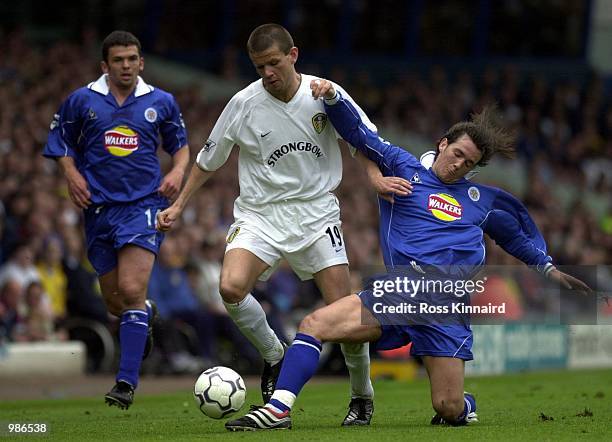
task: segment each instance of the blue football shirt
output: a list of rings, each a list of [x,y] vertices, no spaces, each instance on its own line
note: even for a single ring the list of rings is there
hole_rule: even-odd
[[[459,277],[471,277],[485,262],[484,232],[505,250],[528,265],[534,266],[541,271],[553,259],[547,255],[545,241],[522,203],[508,193],[498,188],[470,182],[464,178],[449,185],[439,180],[431,168],[426,168],[409,152],[384,140],[364,124],[350,102],[340,96],[335,104],[326,103],[325,108],[330,120],[340,135],[378,165],[384,176],[398,176],[409,180],[413,186],[413,193],[405,197],[395,196],[394,204],[379,198],[380,216],[380,241],[385,263],[390,268],[401,266],[435,267],[443,273]]]
[[[76,166],[87,182],[93,204],[123,203],[135,201],[156,192],[161,182],[161,170],[156,152],[160,141],[164,150],[171,155],[187,144],[187,134],[178,105],[171,94],[147,84],[139,76],[136,90],[119,106],[109,90],[105,74],[96,81],[75,91],[67,98],[53,118],[47,143],[44,148],[43,155],[52,158],[70,156],[75,159]]]

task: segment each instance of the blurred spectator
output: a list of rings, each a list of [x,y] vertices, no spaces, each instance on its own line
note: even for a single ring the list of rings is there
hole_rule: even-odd
[[[5,209],[3,204],[0,199],[0,265],[4,264],[7,247],[7,241],[5,229]]]
[[[22,301],[23,293],[23,289],[21,284],[17,280],[8,278],[4,283],[0,284],[0,339],[4,338],[10,341],[20,340],[19,331],[19,326],[22,326],[23,318],[19,311],[19,306]]]
[[[291,312],[297,295],[299,290],[299,279],[294,277],[294,273],[286,261],[283,260],[269,279],[266,285],[266,292],[268,292],[270,300],[275,308],[283,314],[287,314]]]
[[[189,325],[195,332],[197,337],[198,355],[205,361],[202,365],[210,365],[215,356],[214,347],[214,332],[213,323],[208,312],[201,308],[189,282],[187,273],[184,269],[186,258],[181,252],[176,236],[167,235],[160,251],[158,259],[153,268],[149,284],[148,297],[156,302],[161,319],[167,323],[166,327],[172,327],[172,323],[182,322]],[[170,363],[179,364],[185,364],[186,355],[171,350],[180,347],[177,343],[167,343],[163,348],[169,352]],[[200,368],[194,360],[189,363],[194,366],[193,371]],[[191,366],[187,369],[191,371]]]
[[[21,287],[27,287],[32,281],[40,281],[40,276],[37,269],[33,264],[34,254],[32,247],[29,243],[20,243],[15,249],[10,256],[9,260],[4,265],[0,267],[0,285],[3,285],[9,279],[15,280]]]
[[[67,278],[62,266],[62,246],[61,239],[57,236],[51,236],[44,242],[40,258],[36,266],[40,277],[40,281],[44,290],[49,298],[53,315],[58,319],[64,318],[67,311],[66,307],[67,301]]]
[[[260,359],[259,353],[238,329],[233,321],[229,316],[223,304],[219,289],[219,284],[221,272],[221,261],[224,253],[225,243],[224,237],[218,237],[203,242],[198,254],[195,250],[191,258],[185,267],[190,284],[200,304],[208,313],[214,329],[214,335],[211,339],[213,344],[212,353],[219,356],[219,342],[225,340],[232,346],[235,353],[240,353],[231,356],[234,361],[238,355],[249,362],[251,366],[256,365]],[[272,314],[271,325],[274,330],[280,329],[277,336],[284,337],[284,328],[279,323],[277,316]]]
[[[219,290],[219,284],[221,272],[221,261],[223,257],[225,242],[224,240],[211,243],[204,241],[199,249],[196,249],[192,255],[192,259],[186,269],[190,278],[190,282],[199,301],[202,305],[206,307],[209,311],[219,315],[227,315]]]
[[[206,300],[203,306],[210,316],[211,326],[214,330],[214,335],[210,337],[212,345],[211,352],[215,357],[215,363],[230,363],[235,364],[239,359],[247,363],[251,370],[255,368],[260,360],[259,354],[253,345],[244,337],[228,314],[222,303],[222,299],[219,290],[220,263],[212,262],[201,264],[190,262],[185,266],[191,288],[200,300]],[[272,328],[276,331],[275,325],[278,326],[277,317],[273,315]],[[226,359],[222,361],[221,349],[224,345]],[[277,336],[285,337],[283,327]],[[209,289],[207,293],[202,292]],[[232,354],[227,354],[229,350]]]
[[[96,273],[87,260],[80,232],[76,229],[67,229],[63,235],[65,248],[62,264],[67,281],[67,310],[69,315],[73,317],[82,317],[96,320],[104,324],[108,323],[109,317],[106,307],[102,298]]]
[[[40,282],[34,281],[26,288],[24,297],[26,314],[23,322],[22,339],[30,341],[43,341],[57,339],[66,339],[66,334],[62,332],[56,332],[55,321],[55,317],[53,312],[49,305],[46,294]]]

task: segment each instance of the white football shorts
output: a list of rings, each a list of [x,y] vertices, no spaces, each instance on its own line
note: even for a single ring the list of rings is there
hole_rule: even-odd
[[[230,228],[227,237],[226,252],[233,249],[240,248],[250,251],[270,266],[259,278],[262,282],[268,279],[284,257],[301,280],[312,279],[313,274],[331,266],[348,263],[341,227],[339,203],[335,195],[329,193],[315,200],[307,201],[289,201],[274,203],[256,207],[246,206],[237,200],[234,206],[235,221]]]

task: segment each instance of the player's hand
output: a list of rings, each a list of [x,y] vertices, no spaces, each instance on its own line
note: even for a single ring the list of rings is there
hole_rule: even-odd
[[[176,205],[172,205],[164,210],[158,213],[156,219],[156,229],[162,232],[167,232],[178,218],[182,210],[175,206]]]
[[[321,79],[316,79],[311,81],[310,86],[312,93],[313,98],[318,99],[322,97],[326,99],[331,99],[337,94],[332,84],[329,80]]]
[[[580,292],[585,295],[594,292],[587,284],[580,280],[568,274],[562,272],[555,268],[548,273],[548,279],[555,282],[559,284],[566,289],[571,290],[575,290]]]
[[[82,209],[86,209],[91,203],[91,194],[88,188],[87,182],[81,173],[75,169],[66,174],[66,178],[68,186],[68,191],[70,198],[75,205]]]
[[[387,177],[381,176],[376,178],[372,178],[371,181],[372,185],[382,199],[384,199],[392,203],[394,202],[394,195],[405,196],[412,194],[413,186],[409,181],[400,177]]]
[[[162,195],[170,200],[174,200],[178,195],[180,191],[182,184],[184,174],[182,170],[172,169],[163,179],[158,191]]]

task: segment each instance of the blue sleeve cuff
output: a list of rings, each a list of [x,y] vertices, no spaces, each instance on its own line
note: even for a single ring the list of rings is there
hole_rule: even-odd
[[[334,96],[330,99],[324,99],[325,104],[330,105],[334,105],[341,99],[341,95],[340,92],[336,90],[336,92]]]

